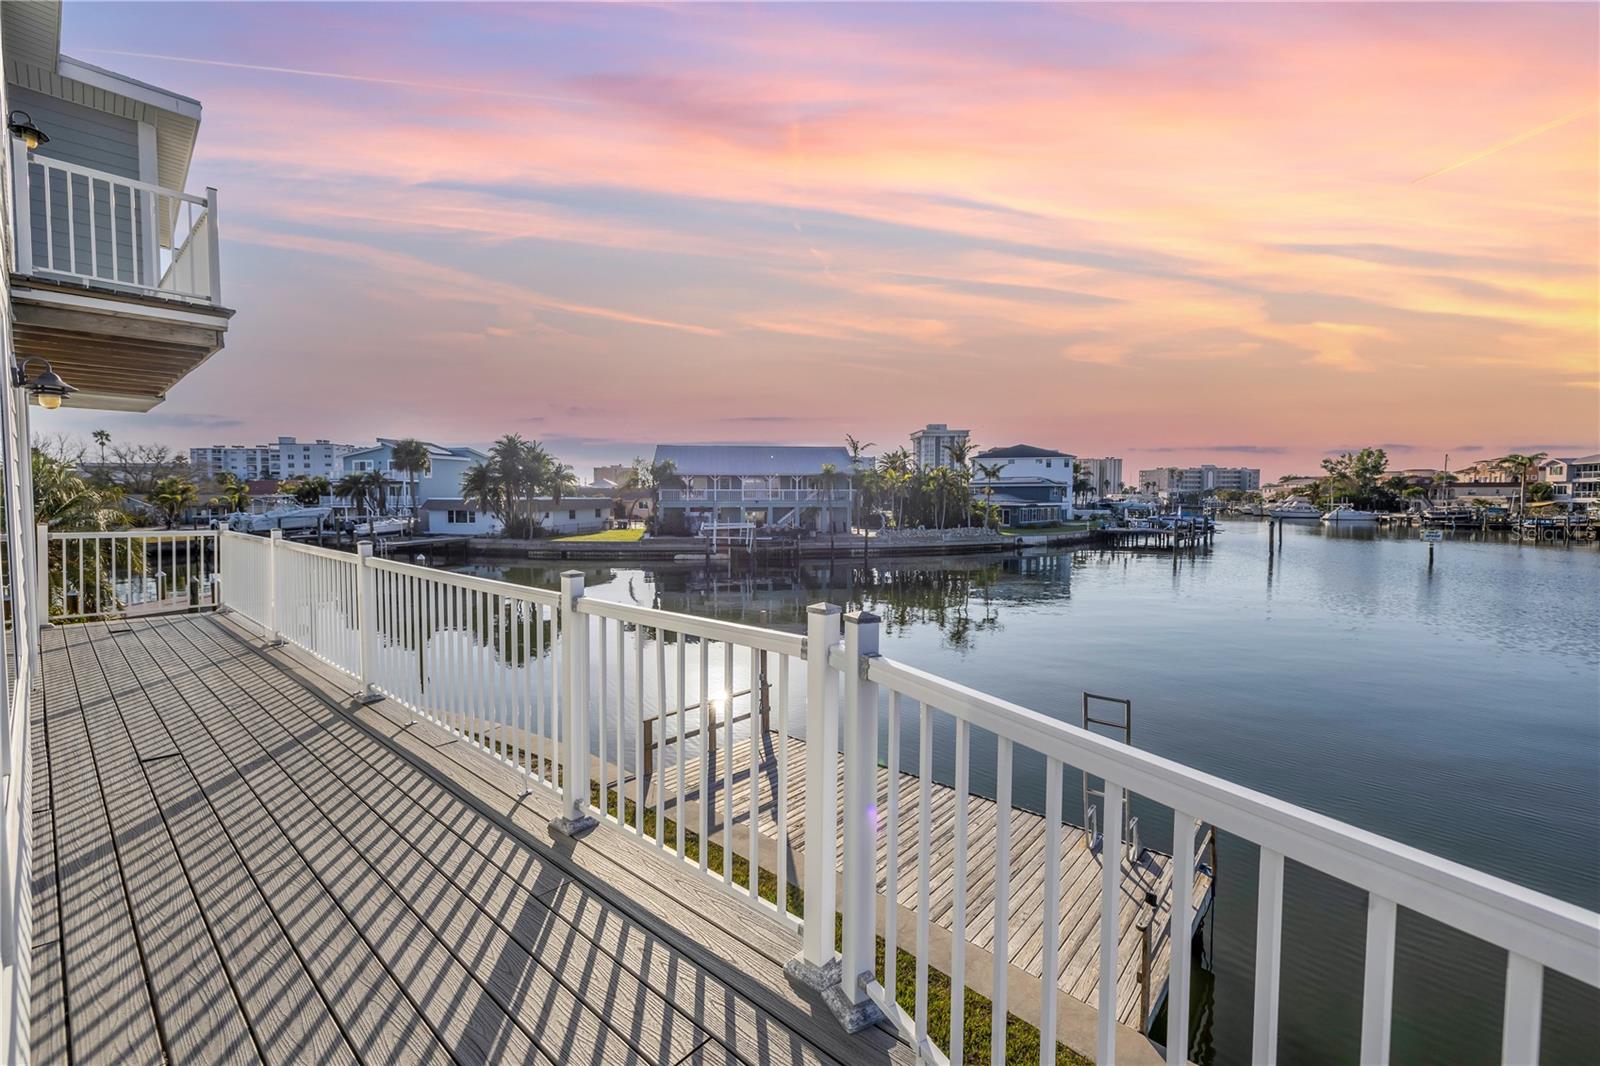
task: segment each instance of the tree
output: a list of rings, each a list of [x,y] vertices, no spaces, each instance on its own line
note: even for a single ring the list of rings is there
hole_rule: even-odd
[[[233,512],[243,512],[248,508],[251,495],[249,485],[230,472],[225,472],[218,480],[218,490],[215,499],[223,503]]]
[[[106,532],[127,527],[128,517],[117,505],[123,493],[117,488],[94,485],[79,474],[79,463],[61,458],[62,447],[52,450],[47,442],[36,442],[30,459],[36,520],[59,532]],[[50,585],[46,595],[53,610],[63,611],[69,594],[80,604],[117,606],[117,590],[111,581],[111,574],[127,576],[144,573],[145,552],[133,550],[131,542],[118,537],[81,541],[73,552],[72,589],[68,589],[65,541],[53,541],[48,545],[49,562],[46,567]]]
[[[986,521],[994,517],[998,526],[997,516],[992,505],[992,500],[994,492],[994,483],[1002,476],[1006,464],[1002,463],[985,464],[978,461],[976,468],[978,475],[984,480],[985,514]]]
[[[198,489],[194,482],[182,475],[172,475],[157,483],[149,498],[161,515],[168,529],[172,529],[181,519],[185,511],[198,501]]]
[[[1529,485],[1527,491],[1528,501],[1533,502],[1546,502],[1555,499],[1555,490],[1553,484],[1547,481],[1540,480]]]
[[[332,495],[332,489],[328,478],[319,475],[305,478],[295,483],[290,491],[297,504],[305,507],[316,507],[326,497]]]
[[[880,473],[884,475],[885,486],[890,495],[891,515],[896,529],[903,527],[903,501],[909,493],[913,479],[913,464],[909,451],[903,446],[881,456],[878,464]]]
[[[187,458],[174,454],[168,446],[157,444],[131,444],[111,447],[109,466],[106,472],[109,481],[131,495],[148,496],[154,489],[155,485],[166,477],[188,474]]]
[[[965,514],[964,525],[971,527],[970,486],[972,475],[971,467],[977,448],[969,439],[962,438],[951,441],[947,446],[947,454],[950,459],[961,491],[966,498],[963,507]]]
[[[109,432],[103,429],[96,429],[92,435],[94,440],[99,447],[100,455],[100,463],[103,468],[106,463],[106,449],[111,440],[111,436]]]
[[[833,508],[834,490],[840,478],[840,474],[836,465],[831,463],[825,463],[821,465],[817,480],[821,488],[826,492],[828,521],[830,538],[830,552],[834,545],[834,525]]]
[[[559,504],[565,495],[580,487],[580,482],[571,465],[552,461],[547,467],[542,488],[549,494],[553,503]]]
[[[1358,507],[1377,509],[1393,505],[1393,494],[1386,490],[1381,492],[1379,483],[1387,469],[1387,456],[1384,449],[1368,447],[1354,453],[1346,452],[1337,457],[1321,460],[1325,475],[1319,486],[1329,502],[1345,498]]]
[[[1518,498],[1518,513],[1519,517],[1525,512],[1528,476],[1547,458],[1547,453],[1540,452],[1531,454],[1512,453],[1495,460],[1494,464],[1499,468],[1516,477],[1519,485]]]
[[[332,494],[337,498],[345,500],[357,510],[358,517],[365,518],[368,513],[371,485],[370,475],[378,473],[376,470],[366,472],[355,472],[344,475],[339,481],[332,486]]]
[[[669,459],[651,463],[637,457],[622,486],[626,491],[646,491],[650,493],[653,521],[659,525],[661,492],[665,488],[681,488],[685,482],[677,473],[675,462]]]
[[[406,438],[396,443],[391,450],[392,468],[406,475],[410,513],[409,519],[411,530],[415,531],[417,523],[416,484],[418,475],[426,476],[431,470],[431,460],[428,447],[425,443],[414,438]]]

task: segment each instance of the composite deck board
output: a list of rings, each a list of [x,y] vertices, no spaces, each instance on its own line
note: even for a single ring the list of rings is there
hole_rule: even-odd
[[[69,1061],[65,1003],[65,983],[54,837],[54,815],[47,730],[39,723],[30,732],[33,777],[31,801],[32,835],[32,953],[29,994],[31,1019],[29,1032],[30,1060],[40,1066],[56,1066]],[[15,667],[11,657],[7,656],[8,666]],[[55,705],[60,706],[59,693]]]
[[[55,652],[44,665],[43,726],[47,734],[55,815],[53,843],[60,898],[60,922],[65,994],[63,1022],[75,1062],[161,1063],[167,1059],[164,1038],[158,1025],[110,822],[90,746],[88,730],[61,631],[49,631],[44,645]]]
[[[663,943],[632,921],[605,908],[562,875],[539,865],[505,830],[486,822],[450,791],[443,790],[390,748],[338,717],[329,717],[320,700],[292,700],[295,710],[341,746],[325,749],[346,771],[346,780],[375,804],[388,803],[397,789],[417,800],[417,816],[396,827],[442,864],[464,893],[501,915],[517,915],[510,931],[535,958],[554,961],[555,971],[580,974],[575,992],[613,1024],[626,1017],[632,1031],[643,1025],[653,1034],[644,1042],[661,1044],[668,1029],[674,1030],[673,1053],[694,1051],[706,1062],[735,1044],[773,1047],[785,1034],[720,983],[680,963]],[[257,663],[253,682],[242,669],[233,676],[248,688],[269,689],[273,674]],[[815,1052],[789,1033],[790,1061],[818,1061]],[[584,900],[575,912],[566,912],[541,896],[557,901]],[[723,1021],[712,1034],[692,1023],[701,1018]],[[708,1034],[724,1043],[722,1050],[704,1045]],[[641,979],[652,995],[641,994],[636,982]],[[203,641],[199,630],[184,635]]]
[[[415,1004],[377,958],[345,909],[294,848],[265,805],[200,723],[200,717],[214,706],[202,691],[200,703],[192,706],[185,697],[195,694],[180,665],[169,675],[140,645],[124,645],[124,653],[142,674],[161,681],[156,703],[191,771],[234,845],[232,850],[262,892],[280,928],[360,1056],[368,1061],[449,1062],[453,1059],[416,1011]],[[230,861],[225,853],[216,856],[218,863]]]
[[[450,885],[439,904],[463,927],[463,936],[481,946],[474,964],[506,974],[514,996],[542,1001],[541,1015],[564,1011],[567,1017],[551,1019],[573,1043],[558,1049],[563,1060],[600,1057],[580,1042],[586,1036],[616,1049],[629,1048],[653,1060],[671,1062],[697,1048],[707,1036],[650,989],[624,977],[614,959],[568,929],[557,928],[547,909],[527,897],[560,882],[561,876],[547,865],[526,862],[515,878],[465,841],[459,824],[452,826],[435,817],[434,808],[451,800],[446,790],[397,765],[388,776],[377,771],[340,735],[350,728],[311,698],[293,699],[242,663],[227,673],[267,713],[243,724],[266,733],[275,727],[290,729],[325,771],[336,771],[346,795],[323,795],[325,804],[353,812],[352,817],[376,816],[357,843],[405,867],[420,861],[438,872],[437,883]],[[333,781],[332,772],[307,776]],[[174,628],[173,639],[191,634]]]
[[[1142,1029],[1138,982],[1142,951],[1141,918],[1150,915],[1145,893],[1153,892],[1159,901],[1151,919],[1151,1005],[1155,1003],[1170,969],[1171,857],[1146,848],[1136,857],[1122,850],[1116,969],[1120,1023]],[[1098,995],[1101,856],[1080,827],[1063,824],[1058,948],[1059,988],[1084,1003],[1095,1004]],[[1036,977],[1042,976],[1044,900],[1044,818],[1016,808],[1011,812],[1011,860],[1007,923],[1009,963]],[[735,852],[748,858],[750,743],[748,737],[737,739],[730,756],[719,746],[713,758],[709,794],[700,795],[698,757],[685,759],[685,778],[696,786],[684,792],[682,817],[691,828],[697,825],[701,802],[708,803],[708,823],[716,840],[726,834]],[[771,869],[777,843],[777,753],[788,752],[788,876],[797,885],[803,879],[805,742],[768,733],[761,738],[756,809],[762,868]],[[997,805],[991,799],[972,794],[968,799],[965,940],[986,951],[993,947],[997,886],[995,855]],[[930,791],[931,869],[927,912],[930,922],[953,935],[956,790],[936,781]],[[917,853],[921,808],[920,781],[906,770],[916,766],[903,757],[899,777],[897,903],[910,914],[920,906]],[[879,848],[876,880],[880,893],[886,890],[887,851],[882,844],[890,783],[886,766],[877,769]],[[653,807],[658,787],[664,783],[666,816],[677,819],[676,765],[669,762],[648,781],[647,800]],[[722,766],[730,759],[735,770],[731,802],[723,794]],[[1198,871],[1193,891],[1197,904],[1205,899],[1210,875]],[[901,917],[901,936],[913,935],[916,921]],[[842,846],[835,859],[842,866]]]

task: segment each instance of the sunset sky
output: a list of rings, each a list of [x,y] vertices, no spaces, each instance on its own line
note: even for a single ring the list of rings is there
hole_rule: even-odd
[[[1515,449],[1574,454],[1600,449],[1600,369],[1597,365],[1597,125],[1599,10],[1594,4],[568,6],[67,3],[63,52],[201,99],[205,113],[189,186],[220,189],[225,303],[238,309],[225,348],[148,416],[65,413],[48,427],[189,445],[294,435],[358,441],[379,435],[477,443],[511,431],[540,439],[577,468],[647,453],[654,441],[837,443],[847,431],[890,448],[929,420],[970,428],[978,444],[1036,443],[1142,466],[1203,461],[1261,466],[1267,476],[1313,470],[1328,451],[1384,444],[1396,466],[1455,464]]]

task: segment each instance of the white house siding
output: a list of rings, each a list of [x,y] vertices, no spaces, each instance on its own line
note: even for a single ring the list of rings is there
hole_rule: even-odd
[[[435,499],[423,510],[423,528],[427,533],[458,535],[490,535],[498,533],[503,527],[501,521],[492,514],[472,508],[463,501],[448,501]]]

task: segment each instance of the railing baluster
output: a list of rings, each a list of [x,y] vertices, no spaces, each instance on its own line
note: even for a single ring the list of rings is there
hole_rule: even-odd
[[[774,741],[777,781],[776,811],[777,831],[776,870],[776,901],[780,912],[785,918],[791,914],[788,905],[788,796],[789,776],[788,711],[789,655],[778,655],[778,668],[777,730]]]
[[[1062,764],[1053,756],[1046,759],[1045,802],[1045,846],[1043,880],[1045,899],[1042,923],[1042,945],[1040,1007],[1041,1066],[1053,1066],[1056,1060],[1056,1039],[1060,975],[1059,953],[1060,935],[1062,804]]]
[[[1534,1064],[1538,1062],[1541,1032],[1544,968],[1537,962],[1513,951],[1508,954],[1503,1023],[1501,1061],[1508,1064]]]
[[[993,972],[991,1042],[991,1059],[1003,1064],[1006,1060],[1007,1027],[1006,1023],[1009,956],[1009,914],[1013,745],[1009,738],[1001,736],[997,738],[996,773],[995,908],[992,946]]]
[[[930,806],[932,799],[932,708],[924,703],[921,708],[919,728],[918,871],[918,889],[915,994],[915,1038],[919,1055],[929,1042],[928,1019],[930,868],[932,844]]]
[[[709,869],[710,780],[711,758],[715,745],[715,704],[711,697],[709,666],[709,641],[703,637],[699,641],[699,684],[700,702],[698,735],[699,739],[698,778],[698,866],[703,873]]]
[[[1389,1063],[1397,910],[1396,903],[1370,892],[1368,898],[1362,1019],[1361,1062],[1366,1066]],[[1188,851],[1192,857],[1192,839]]]
[[[949,1056],[950,1066],[960,1066],[964,1056],[964,1034],[966,890],[970,759],[970,725],[966,719],[958,718],[956,724],[955,761],[955,812],[954,821],[955,843],[952,896]]]
[[[680,632],[675,643],[675,704],[677,708],[677,734],[675,758],[676,782],[676,800],[674,805],[675,837],[675,852],[681,860],[686,854],[686,829],[684,811],[686,792],[686,740],[687,696],[686,673],[686,635]]]
[[[903,697],[899,692],[891,690],[889,698],[886,757],[887,773],[884,806],[885,867],[884,878],[884,929],[885,957],[882,983],[890,1003],[894,1003],[897,983],[898,889],[899,756],[900,724],[903,708]]]
[[[1118,1004],[1117,987],[1117,947],[1120,922],[1123,806],[1124,796],[1121,785],[1105,777],[1103,781],[1103,836],[1099,855],[1101,867],[1098,968],[1097,1062],[1114,1062]]]
[[[602,616],[598,620],[598,658],[599,680],[597,707],[598,736],[599,800],[600,815],[603,819],[607,813],[607,784],[608,780],[607,759],[607,727],[610,679],[608,643],[606,637],[607,619]]]
[[[1253,1025],[1252,1062],[1266,1066],[1276,1063],[1279,990],[1281,971],[1281,944],[1284,859],[1281,853],[1264,847],[1260,850],[1255,973],[1255,1001]]]
[[[616,715],[615,778],[616,825],[626,828],[624,774],[625,716],[627,677],[625,647],[626,635],[626,624],[618,619],[616,635],[617,693]]]
[[[723,642],[724,656],[722,683],[725,698],[723,730],[721,808],[721,833],[723,852],[723,882],[730,888],[733,884],[733,823],[734,819],[733,792],[733,752],[734,714],[733,647],[731,643]]]
[[[655,648],[656,698],[657,709],[656,724],[653,739],[654,745],[652,783],[655,789],[655,841],[658,847],[663,846],[665,839],[665,759],[667,734],[666,699],[668,689],[665,674],[666,630],[658,629]]]
[[[750,704],[749,721],[749,810],[747,830],[747,843],[749,859],[747,875],[747,889],[752,902],[758,898],[759,880],[759,850],[758,827],[761,751],[765,739],[760,709],[759,676],[759,651],[753,647],[749,649]]]
[[[1195,910],[1193,895],[1195,855],[1195,818],[1181,810],[1174,810],[1172,858],[1173,870],[1169,924],[1169,980],[1167,1042],[1167,1060],[1170,1066],[1181,1066],[1188,1061],[1191,971],[1191,939]]]
[[[645,786],[644,691],[644,654],[645,626],[635,626],[634,666],[635,699],[634,716],[634,754],[635,830],[640,838],[645,837]],[[658,640],[661,633],[657,630]]]

